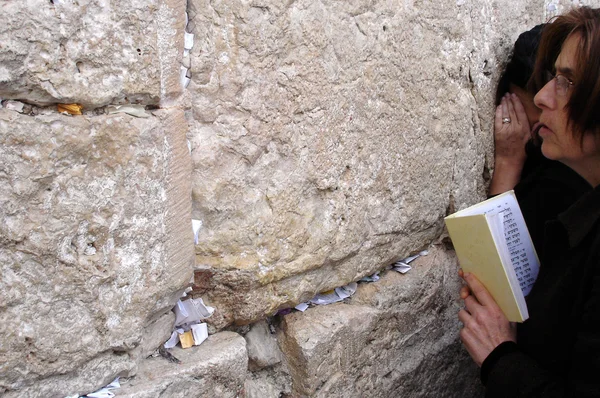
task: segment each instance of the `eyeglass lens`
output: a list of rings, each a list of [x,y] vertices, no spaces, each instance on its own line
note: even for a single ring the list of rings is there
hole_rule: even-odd
[[[556,79],[555,86],[556,93],[562,96],[566,94],[571,84],[571,83],[565,76],[561,75],[554,75],[551,71],[546,71],[545,76],[546,84],[550,82],[551,80]]]

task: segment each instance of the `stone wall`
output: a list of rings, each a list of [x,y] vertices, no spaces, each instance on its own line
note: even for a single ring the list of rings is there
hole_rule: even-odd
[[[459,325],[456,315],[458,305],[455,293],[461,286],[455,275],[453,254],[444,251],[443,247],[435,245],[429,255],[414,261],[413,270],[403,275],[393,271],[386,272],[378,282],[360,284],[355,296],[346,302],[309,309],[304,313],[295,313],[285,316],[279,335],[280,343],[292,378],[293,396],[328,397],[474,397],[481,392],[476,367],[462,348],[457,338]]]
[[[189,136],[192,146],[193,176],[193,218],[203,221],[196,250],[196,293],[207,296],[219,311],[213,322],[217,328],[233,323],[246,324],[307,299],[318,293],[356,280],[427,246],[441,233],[445,214],[483,198],[492,152],[491,126],[495,80],[518,33],[544,20],[545,1],[414,2],[310,1],[283,2],[267,0],[248,2],[190,0],[189,5],[196,41],[191,53],[192,80],[189,87],[192,101]]]
[[[423,396],[479,393],[474,368],[457,341],[456,263],[441,245],[409,275],[387,273],[381,282],[362,286],[348,302],[274,318],[273,335],[261,320],[324,291],[360,279],[439,240],[445,214],[482,199],[493,161],[491,128],[493,88],[516,35],[575,3],[567,0],[396,1],[150,0],[4,0],[0,6],[0,264],[0,396],[56,397],[92,392],[120,375],[125,381],[121,396],[141,397],[214,395],[219,396]],[[185,363],[181,366],[148,356],[169,337],[174,320],[170,309],[193,280],[194,293],[217,309],[210,321],[212,336],[200,347],[174,353]],[[57,104],[82,105],[82,114],[60,113]],[[138,107],[134,114],[113,112],[118,104]],[[195,247],[190,219],[202,222]]]
[[[104,104],[134,103],[156,107],[175,102],[183,91],[179,78],[182,54],[186,3],[182,1],[129,1],[111,4],[105,1],[10,1],[0,5],[0,98],[22,101],[0,111],[0,396],[51,397],[90,392],[120,376],[135,375],[138,363],[169,336],[173,321],[170,310],[192,277],[193,259],[193,239],[191,229],[191,164],[186,140],[187,124],[182,107],[168,107],[139,118],[123,113],[105,114]],[[83,115],[67,115],[58,113],[56,103],[75,103],[83,105]]]

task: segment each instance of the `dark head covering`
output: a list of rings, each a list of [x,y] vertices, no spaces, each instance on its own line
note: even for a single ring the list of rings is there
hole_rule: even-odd
[[[498,83],[496,95],[496,104],[499,105],[502,97],[505,93],[509,91],[509,85],[513,84],[523,89],[527,90],[527,84],[533,72],[535,64],[537,52],[540,41],[542,30],[546,24],[540,24],[530,30],[523,33],[519,36],[515,43],[512,55]]]

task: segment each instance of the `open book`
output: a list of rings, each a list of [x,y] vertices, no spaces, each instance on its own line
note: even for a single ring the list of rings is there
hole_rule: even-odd
[[[539,272],[539,261],[519,206],[513,191],[509,191],[446,217],[445,222],[463,271],[473,273],[489,291],[509,321],[523,322],[529,317],[524,297],[529,293]]]

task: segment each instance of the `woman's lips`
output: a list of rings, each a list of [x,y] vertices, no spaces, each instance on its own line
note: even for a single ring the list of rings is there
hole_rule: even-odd
[[[547,126],[543,125],[541,125],[538,131],[538,134],[542,137],[552,134],[552,132]]]

